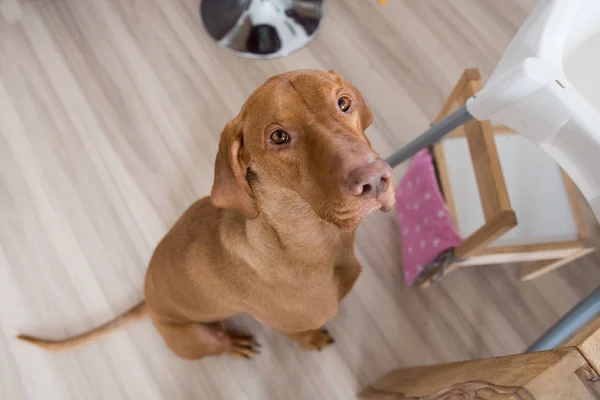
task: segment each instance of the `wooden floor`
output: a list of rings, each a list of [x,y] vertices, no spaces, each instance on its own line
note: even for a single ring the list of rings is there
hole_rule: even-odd
[[[515,266],[491,266],[459,271],[425,292],[406,288],[402,279],[398,238],[392,214],[375,214],[359,229],[356,248],[365,270],[353,292],[344,301],[339,315],[328,325],[338,342],[322,353],[306,353],[280,335],[242,315],[235,323],[252,331],[263,345],[262,356],[246,362],[220,358],[190,363],[171,356],[148,320],[96,343],[68,354],[47,354],[14,340],[19,331],[59,338],[86,330],[116,315],[140,299],[145,266],[156,243],[189,203],[209,192],[218,137],[226,121],[232,118],[250,92],[272,74],[298,68],[335,69],[359,87],[374,111],[375,123],[368,131],[375,147],[384,157],[426,128],[465,67],[479,67],[486,78],[535,0],[393,0],[383,7],[370,0],[329,0],[327,18],[319,37],[305,50],[274,61],[245,61],[217,48],[198,21],[198,0],[0,0],[0,399],[350,399],[360,389],[392,368],[520,352],[600,281],[600,258],[595,255],[527,284],[517,281]]]

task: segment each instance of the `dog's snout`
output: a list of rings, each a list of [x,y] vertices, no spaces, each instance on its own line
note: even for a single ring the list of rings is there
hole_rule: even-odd
[[[346,180],[346,187],[352,195],[359,197],[370,198],[377,198],[388,189],[391,182],[391,169],[389,165],[382,160],[380,159],[373,162],[355,169],[350,172]]]

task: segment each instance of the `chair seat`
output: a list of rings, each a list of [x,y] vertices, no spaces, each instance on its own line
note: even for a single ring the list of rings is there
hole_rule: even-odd
[[[499,157],[512,207],[517,216],[518,225],[496,240],[491,246],[513,246],[546,243],[575,241],[579,238],[578,229],[560,169],[554,160],[535,144],[520,135],[512,134],[498,134],[494,136]],[[485,224],[485,220],[467,141],[465,137],[451,137],[442,141],[447,171],[455,205],[456,225],[463,239]]]

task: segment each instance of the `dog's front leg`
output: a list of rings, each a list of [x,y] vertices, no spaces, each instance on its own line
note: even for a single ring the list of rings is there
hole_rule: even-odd
[[[361,265],[357,259],[353,255],[349,259],[342,263],[336,266],[335,270],[335,274],[338,281],[338,285],[339,299],[340,301],[350,292],[354,285],[360,274],[362,269]]]
[[[285,333],[289,338],[293,340],[298,342],[303,349],[310,351],[320,351],[326,347],[336,342],[326,329],[320,328],[321,329],[307,331],[299,333]]]

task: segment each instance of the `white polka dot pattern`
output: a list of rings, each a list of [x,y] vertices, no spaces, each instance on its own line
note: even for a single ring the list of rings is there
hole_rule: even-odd
[[[402,257],[405,280],[410,286],[417,277],[439,254],[459,244],[461,239],[452,223],[442,196],[440,192],[429,152],[425,150],[415,156],[399,186],[396,190],[396,213],[402,245]]]

